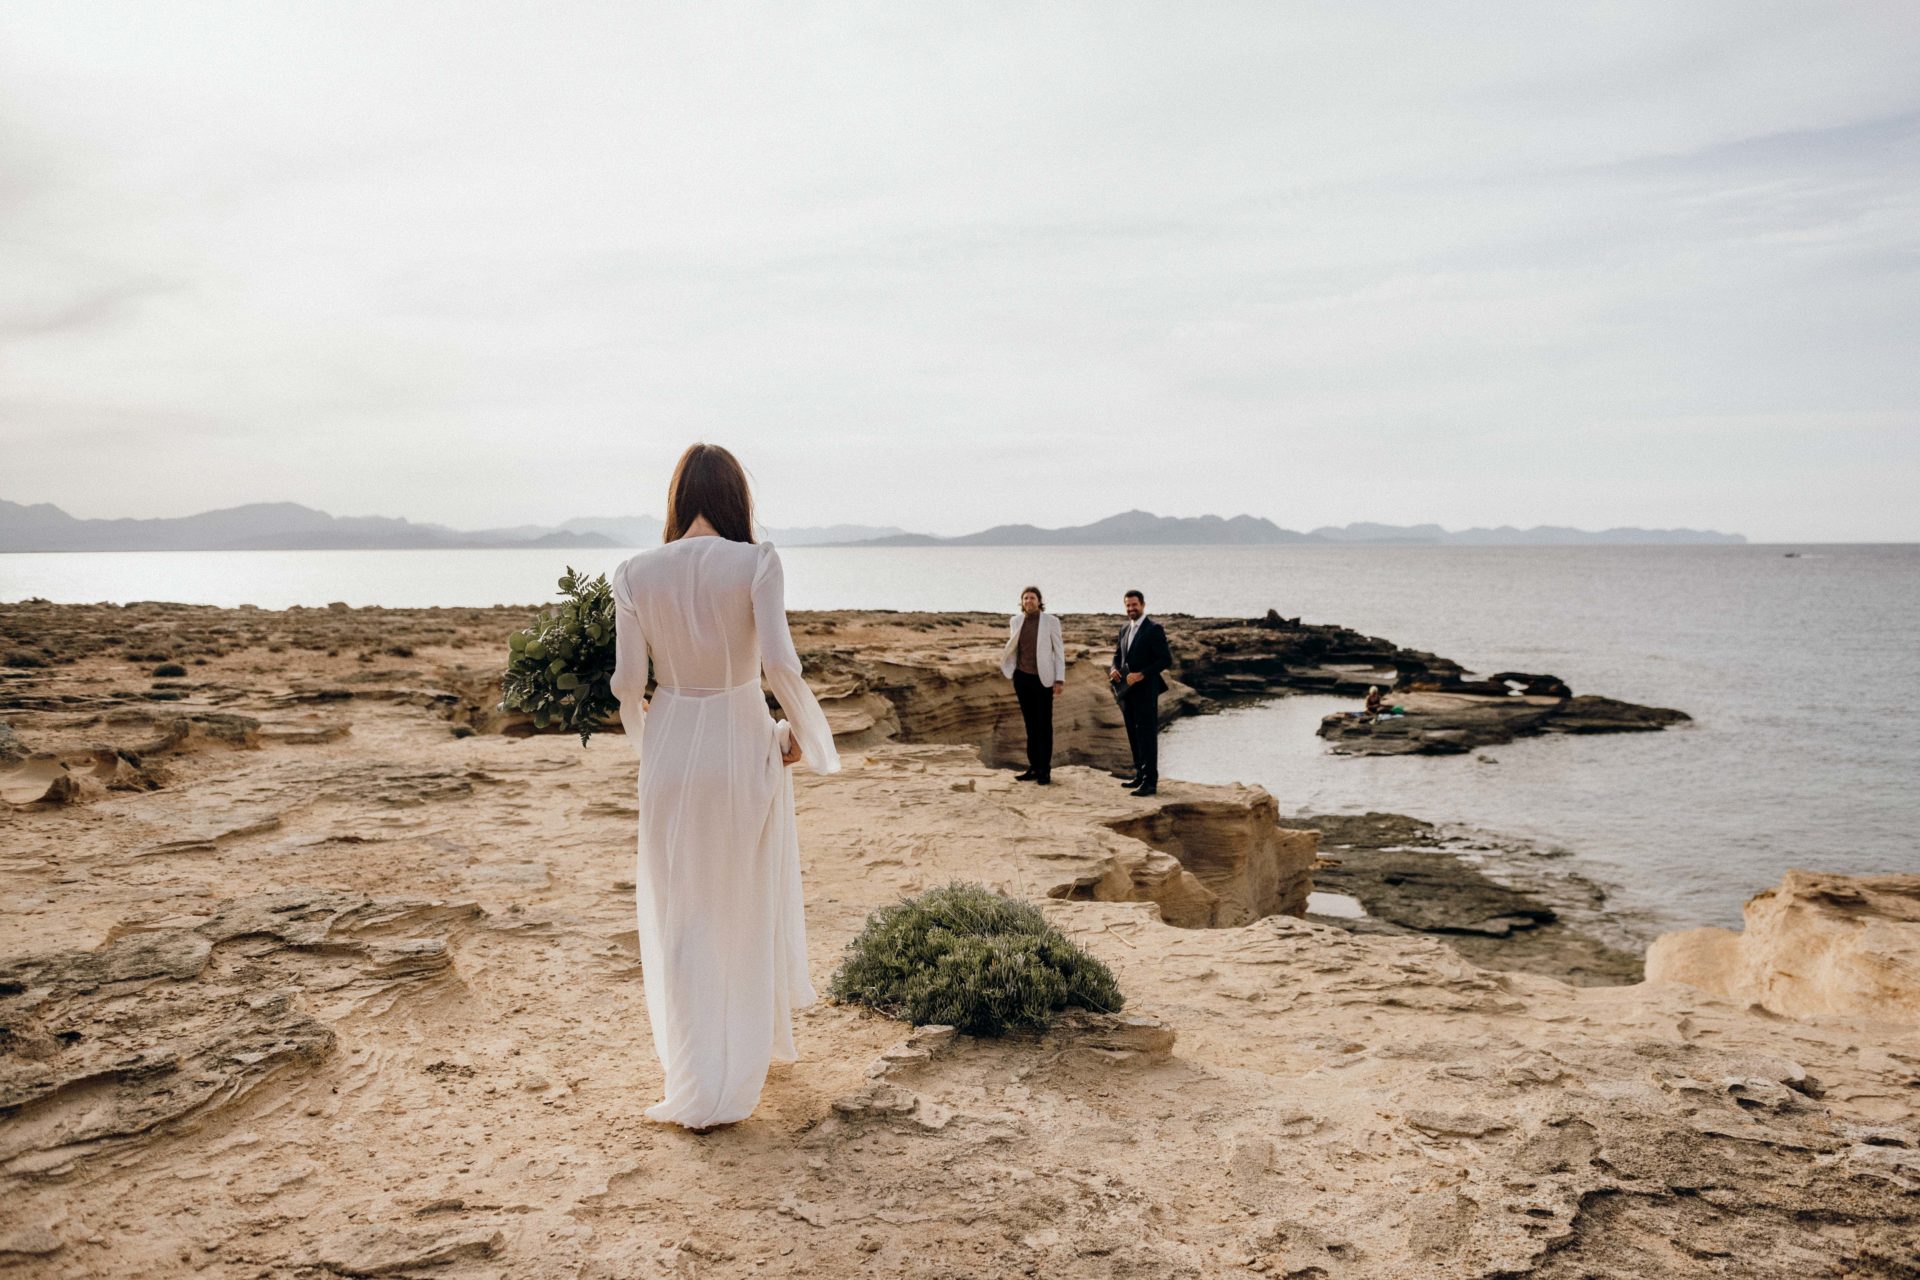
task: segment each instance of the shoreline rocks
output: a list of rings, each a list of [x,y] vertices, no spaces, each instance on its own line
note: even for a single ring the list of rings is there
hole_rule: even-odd
[[[1753,896],[1743,909],[1744,927],[1740,932],[1710,927],[1667,934],[1653,942],[1646,959],[1648,980],[1680,982],[1787,1017],[1848,1016],[1920,1024],[1920,875],[1857,877],[1793,870],[1776,886]]]
[[[1405,713],[1374,716],[1339,712],[1324,717],[1317,731],[1337,753],[1360,755],[1461,755],[1482,747],[1506,744],[1518,738],[1546,734],[1648,732],[1691,721],[1682,711],[1634,704],[1592,695],[1498,694],[1428,690],[1395,693],[1390,703],[1403,707]]]
[[[1313,916],[1315,920],[1360,934],[1422,934],[1440,939],[1477,964],[1550,976],[1580,986],[1621,985],[1641,981],[1643,965],[1637,948],[1594,927],[1607,902],[1603,888],[1573,873],[1521,869],[1551,855],[1482,834],[1454,834],[1405,815],[1375,812],[1361,815],[1297,815],[1286,822],[1319,832],[1322,859],[1313,872],[1315,890],[1349,895],[1367,912],[1363,918]],[[1481,867],[1495,857],[1504,875],[1497,880]]]
[[[458,732],[532,734],[530,719],[498,708],[504,637],[525,622],[533,607],[240,610],[149,602],[126,605],[60,605],[31,601],[0,607],[0,642],[33,649],[39,666],[0,670],[0,713],[151,710],[155,701],[208,712],[246,696],[228,679],[234,659],[266,657],[297,672],[263,710],[368,698],[432,707]],[[1556,677],[1507,672],[1479,681],[1451,659],[1332,625],[1302,623],[1271,612],[1253,620],[1165,614],[1177,664],[1161,706],[1162,722],[1234,701],[1304,692],[1360,695],[1375,684],[1422,708],[1406,722],[1321,726],[1337,750],[1372,754],[1457,753],[1541,732],[1631,732],[1684,722],[1685,713],[1573,694]],[[1023,740],[1021,722],[998,666],[1006,631],[1003,614],[795,611],[794,638],[839,739],[855,748],[887,740],[975,746],[990,764],[1016,763]],[[1110,615],[1062,615],[1070,665],[1065,693],[1055,710],[1059,761],[1122,771],[1129,765],[1124,729],[1105,676],[1118,621]],[[74,689],[74,667],[107,662],[129,687]],[[189,679],[152,680],[155,662],[192,673]],[[437,664],[395,668],[392,658],[442,654]]]

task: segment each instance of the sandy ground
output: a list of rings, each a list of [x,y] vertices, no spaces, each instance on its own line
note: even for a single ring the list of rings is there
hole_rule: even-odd
[[[927,1035],[858,1009],[819,1004],[798,1016],[799,1064],[776,1068],[754,1118],[701,1137],[642,1119],[659,1090],[634,949],[633,759],[622,739],[509,738],[473,722],[499,619],[481,611],[391,638],[404,657],[356,644],[301,648],[299,626],[226,613],[198,626],[259,627],[218,644],[158,625],[139,643],[188,663],[189,677],[162,680],[111,652],[8,676],[6,718],[26,749],[59,752],[82,780],[69,804],[0,808],[0,893],[8,928],[0,970],[0,1260],[21,1276],[1216,1276],[1907,1276],[1920,1274],[1920,1030],[1861,1017],[1784,1019],[1677,984],[1587,988],[1480,968],[1430,938],[1358,936],[1280,914],[1208,929],[1163,921],[1236,892],[1222,848],[1293,865],[1264,793],[1169,782],[1156,800],[1132,800],[1100,769],[1063,766],[1050,792],[1014,784],[967,746],[851,746],[843,775],[797,780],[811,957],[818,986],[874,905],[958,877],[1025,895],[1116,970],[1129,1002],[1122,1020],[1073,1020],[1051,1036],[989,1041]],[[190,728],[168,747],[105,765],[88,746],[153,738],[175,714]],[[180,696],[148,705],[104,695],[159,683]]]

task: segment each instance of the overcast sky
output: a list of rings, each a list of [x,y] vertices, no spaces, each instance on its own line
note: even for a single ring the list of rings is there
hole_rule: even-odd
[[[1007,520],[1074,524],[1136,506],[1172,515],[1256,513],[1293,528],[1356,521],[1717,527],[1761,539],[1920,540],[1920,11],[1915,3],[1375,4],[578,5],[6,2],[0,21],[0,499],[55,502],[78,516],[173,515],[261,499],[478,526],[660,511],[670,462],[693,439],[729,444],[751,467],[768,524],[862,521],[952,534]]]

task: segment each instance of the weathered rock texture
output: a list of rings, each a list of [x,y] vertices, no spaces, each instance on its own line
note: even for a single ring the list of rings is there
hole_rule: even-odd
[[[80,718],[138,705],[148,670],[169,658],[195,673],[166,708],[256,718],[257,740],[160,753],[169,777],[157,790],[101,790],[80,804],[0,808],[1,1075],[0,1260],[19,1276],[301,1279],[368,1275],[589,1280],[731,1276],[1386,1277],[1910,1276],[1920,1219],[1920,1027],[1843,1014],[1794,1021],[1674,983],[1592,989],[1479,968],[1431,937],[1366,936],[1259,910],[1291,903],[1313,840],[1276,829],[1263,791],[1168,783],[1154,799],[1131,798],[1098,769],[1062,765],[1051,789],[1017,784],[965,746],[884,742],[847,750],[843,774],[796,777],[812,973],[823,982],[871,909],[900,895],[967,878],[1025,896],[1114,969],[1129,999],[1124,1019],[1069,1019],[1053,1035],[985,1042],[904,1028],[861,1009],[818,1004],[798,1016],[799,1063],[776,1069],[751,1120],[701,1137],[647,1123],[642,1113],[659,1095],[632,926],[633,759],[624,741],[489,733],[457,671],[499,619],[311,610],[312,619],[167,610],[126,610],[138,637],[7,677],[8,721],[30,751],[98,732]],[[288,714],[323,714],[348,733],[274,739],[264,727]],[[849,618],[866,642],[909,653],[920,631]],[[100,612],[49,632],[84,647]]]
[[[298,1005],[392,1003],[409,986],[450,974],[447,930],[478,914],[477,907],[367,897],[323,890],[293,890],[219,904],[212,918],[191,926],[135,928],[90,951],[62,951],[0,960],[0,1116],[0,1172],[31,1178],[65,1177],[82,1158],[235,1101],[283,1069],[312,1068],[334,1050],[335,1036]]]
[[[1391,699],[1406,714],[1373,716],[1340,712],[1324,717],[1318,731],[1340,753],[1374,755],[1454,755],[1535,735],[1654,731],[1691,719],[1678,710],[1643,706],[1590,695],[1491,694],[1416,690],[1395,693]]]
[[[1302,815],[1288,820],[1289,825],[1318,831],[1322,861],[1312,872],[1316,889],[1353,896],[1365,909],[1365,917],[1325,920],[1339,928],[1368,933],[1423,933],[1442,937],[1469,959],[1491,967],[1540,973],[1582,985],[1620,985],[1641,980],[1641,954],[1601,934],[1622,932],[1599,929],[1606,894],[1596,885],[1553,865],[1555,859],[1523,843],[1474,832],[1449,831],[1404,815],[1374,812],[1358,815]],[[1497,859],[1503,877],[1497,880],[1480,868],[1489,858]]]
[[[1281,828],[1274,799],[1262,789],[1209,788],[1193,799],[1171,799],[1107,824],[1112,830],[1173,856],[1209,898],[1204,919],[1184,920],[1162,913],[1172,923],[1227,927],[1243,925],[1270,914],[1302,915],[1305,911],[1318,842],[1316,832]]]
[[[1745,904],[1743,931],[1703,928],[1663,936],[1648,950],[1647,971],[1649,979],[1685,983],[1786,1016],[1842,1015],[1920,1024],[1920,874],[1855,878],[1793,869],[1777,887],[1758,894]]]

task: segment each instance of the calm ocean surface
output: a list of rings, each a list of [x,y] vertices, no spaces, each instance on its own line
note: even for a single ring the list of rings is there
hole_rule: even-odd
[[[1012,609],[1021,585],[1037,581],[1058,611],[1114,610],[1127,587],[1144,589],[1155,614],[1282,614],[1347,626],[1451,657],[1480,672],[1508,669],[1557,673],[1576,690],[1685,709],[1698,723],[1662,734],[1536,739],[1456,758],[1346,759],[1325,755],[1311,730],[1332,699],[1294,698],[1175,724],[1163,743],[1163,771],[1173,777],[1266,785],[1288,812],[1386,810],[1518,836],[1568,852],[1567,866],[1613,887],[1618,903],[1656,926],[1737,922],[1741,902],[1792,866],[1865,873],[1920,869],[1920,546],[1543,548],[795,548],[784,551],[791,608]],[[544,602],[563,563],[600,572],[627,551],[393,551],[0,555],[0,601],[36,596],[67,602],[158,599],[216,604],[446,606]]]

